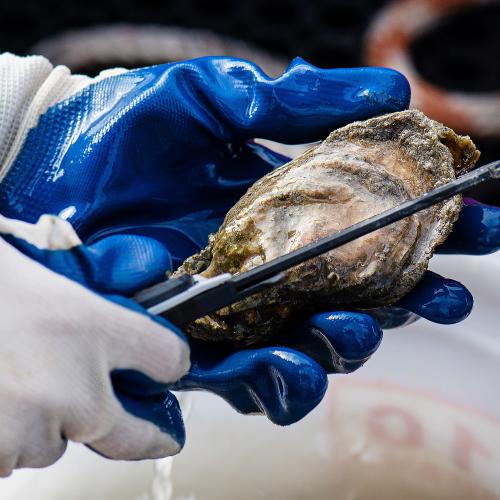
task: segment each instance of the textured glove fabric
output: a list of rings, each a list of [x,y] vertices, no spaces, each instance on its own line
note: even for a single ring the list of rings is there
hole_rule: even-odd
[[[0,182],[17,156],[23,144],[30,129],[36,125],[40,116],[47,111],[49,107],[68,98],[89,85],[113,74],[117,74],[126,71],[121,69],[116,69],[104,72],[98,77],[93,79],[83,75],[72,75],[66,67],[62,66],[53,67],[48,60],[40,56],[34,56],[22,58],[9,53],[0,54],[0,114],[1,118],[0,123]]]
[[[56,274],[20,253],[0,237],[0,363],[3,375],[0,380],[0,475],[6,476],[19,467],[41,467],[51,464],[61,456],[68,440],[84,443],[105,456],[118,459],[156,458],[178,453],[184,442],[184,429],[178,406],[173,397],[156,398],[153,408],[151,401],[127,401],[115,392],[110,374],[124,370],[140,373],[164,386],[178,380],[189,369],[189,348],[182,334],[150,317],[98,295],[60,275]],[[163,427],[125,407],[127,402],[133,409],[141,408],[162,415]],[[45,246],[67,244],[67,235],[55,229]],[[0,232],[17,224],[0,217]],[[28,231],[25,226],[18,232]]]

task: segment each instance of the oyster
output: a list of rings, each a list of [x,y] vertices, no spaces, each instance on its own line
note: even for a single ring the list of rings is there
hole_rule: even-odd
[[[331,133],[325,141],[257,181],[228,213],[219,231],[211,236],[208,247],[185,262],[178,271],[210,277],[226,272],[238,274],[431,190],[470,169],[480,155],[469,137],[458,136],[452,130],[416,111],[403,111],[348,125]],[[285,282],[193,322],[187,329],[191,336],[208,340],[223,340],[242,345],[267,340],[290,324],[300,314],[333,308],[366,308],[390,305],[410,291],[421,278],[436,246],[445,240],[458,216],[462,203],[461,197],[457,196],[295,267],[288,272]]]

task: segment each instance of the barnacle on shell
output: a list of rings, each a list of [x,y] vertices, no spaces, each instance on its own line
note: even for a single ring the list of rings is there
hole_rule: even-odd
[[[438,187],[471,168],[480,156],[469,137],[459,136],[450,129],[417,111],[403,111],[348,125],[331,133],[325,141],[257,181],[228,213],[219,231],[211,237],[208,247],[185,262],[178,271],[210,277],[226,272],[238,274]],[[462,206],[461,196],[455,197],[304,263],[290,270],[283,283],[193,322],[187,332],[194,337],[215,341],[223,340],[242,345],[267,340],[287,327],[299,314],[334,308],[367,308],[390,305],[410,291],[421,278],[435,249],[449,234]]]

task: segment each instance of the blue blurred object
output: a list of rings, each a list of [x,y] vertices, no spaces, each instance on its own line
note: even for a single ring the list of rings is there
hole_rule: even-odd
[[[455,224],[452,232],[445,242],[438,248],[438,252],[452,254],[463,254],[482,255],[497,252],[500,248],[500,208],[482,204],[470,198],[464,198],[464,205],[459,218]]]
[[[251,62],[223,57],[211,57],[140,69],[104,79],[50,108],[30,131],[24,145],[0,187],[0,214],[34,223],[43,213],[62,214],[73,225],[84,244],[69,250],[41,250],[13,237],[10,242],[46,266],[100,293],[127,295],[164,279],[165,273],[205,246],[209,234],[217,230],[226,212],[255,180],[288,160],[251,140],[258,137],[286,143],[304,143],[322,139],[332,130],[349,122],[407,108],[411,93],[406,78],[393,70],[381,68],[319,69],[297,58],[281,76],[272,80]],[[382,332],[374,318],[357,312],[324,312],[309,319],[279,345],[243,350],[214,348],[192,341],[192,371],[173,388],[182,390],[202,388],[220,394],[241,413],[264,413],[275,423],[287,424],[302,418],[321,400],[327,385],[326,373],[353,371],[369,358],[381,342]],[[401,307],[443,323],[459,320],[472,305],[469,295],[455,291],[451,308],[445,280],[435,276],[431,286],[415,291]],[[168,425],[171,414],[150,401],[165,388],[137,378],[137,374],[123,373],[114,375],[114,388],[133,413],[158,423],[159,414]],[[483,252],[492,243],[485,235],[469,244]],[[458,225],[457,241],[470,233],[467,220]],[[461,315],[456,315],[461,297],[467,297]],[[144,397],[135,393],[142,383]],[[484,222],[488,234],[492,217]]]

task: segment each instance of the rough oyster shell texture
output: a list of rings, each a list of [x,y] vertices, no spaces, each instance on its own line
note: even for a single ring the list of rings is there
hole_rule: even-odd
[[[198,273],[210,277],[226,272],[235,274],[245,271],[438,187],[471,168],[480,156],[470,138],[456,135],[452,130],[416,111],[403,111],[348,125],[331,133],[325,141],[257,181],[228,213],[219,231],[211,237],[208,247],[185,262],[177,272]],[[392,304],[412,289],[421,278],[436,247],[448,236],[462,206],[461,196],[457,196],[295,267],[289,271],[285,281],[269,290],[262,292],[193,322],[187,329],[190,336],[214,341],[223,340],[242,345],[265,341],[286,328],[298,315],[320,310],[366,308]]]

